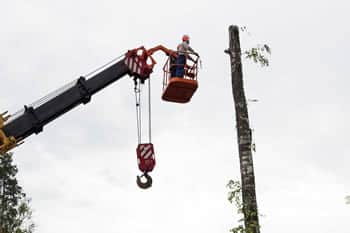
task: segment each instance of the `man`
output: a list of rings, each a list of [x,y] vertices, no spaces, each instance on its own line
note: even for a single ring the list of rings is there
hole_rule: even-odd
[[[179,44],[177,48],[177,52],[178,56],[176,60],[175,65],[176,66],[173,72],[172,73],[172,77],[184,77],[185,73],[186,58],[187,59],[188,58],[193,61],[195,60],[189,56],[189,54],[193,54],[197,56],[200,56],[189,46],[190,40],[189,42],[190,39],[188,35],[184,35],[182,38],[182,43]]]

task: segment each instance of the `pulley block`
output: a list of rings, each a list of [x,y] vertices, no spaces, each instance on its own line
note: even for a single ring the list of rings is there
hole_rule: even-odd
[[[137,152],[137,156],[138,166],[141,172],[145,173],[150,172],[154,169],[155,165],[155,161],[154,148],[152,143],[142,143],[144,144],[139,144],[136,150]]]
[[[138,166],[141,172],[143,172],[142,176],[137,176],[137,184],[140,188],[145,189],[150,188],[152,185],[152,179],[148,172],[150,172],[154,169],[155,165],[155,161],[154,148],[152,143],[142,143],[144,144],[139,144],[136,150],[137,152],[137,156]],[[146,179],[145,180],[144,182],[142,178]]]

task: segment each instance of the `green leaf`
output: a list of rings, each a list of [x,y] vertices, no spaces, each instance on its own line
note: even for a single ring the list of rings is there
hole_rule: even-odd
[[[30,200],[26,198],[26,196],[22,189],[19,185],[16,176],[18,171],[17,167],[13,165],[12,154],[10,153],[4,153],[0,158],[0,233],[32,233],[34,230],[34,224],[31,220],[32,212],[29,207]]]

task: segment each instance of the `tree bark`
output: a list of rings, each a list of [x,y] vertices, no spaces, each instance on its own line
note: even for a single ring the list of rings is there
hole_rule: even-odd
[[[237,136],[238,142],[241,178],[244,221],[245,227],[247,233],[260,233],[258,218],[258,214],[256,197],[254,169],[253,164],[252,151],[252,135],[249,123],[248,113],[246,99],[244,91],[241,57],[241,52],[239,36],[239,27],[231,25],[229,28],[229,49],[224,52],[230,54],[232,83],[232,90],[234,102],[236,119]]]

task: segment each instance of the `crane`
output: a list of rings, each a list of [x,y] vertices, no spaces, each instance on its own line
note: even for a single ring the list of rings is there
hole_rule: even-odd
[[[179,65],[175,63],[177,53],[161,45],[157,46],[148,50],[143,46],[129,50],[120,57],[94,71],[71,82],[48,95],[29,105],[24,105],[24,108],[12,115],[7,112],[0,114],[0,156],[5,153],[22,144],[26,138],[34,134],[38,134],[42,132],[45,125],[53,121],[57,118],[81,104],[86,104],[90,102],[92,96],[106,87],[127,75],[133,78],[135,85],[135,93],[137,94],[139,89],[139,85],[144,84],[147,79],[149,79],[156,62],[152,56],[156,51],[163,51],[168,58],[163,68],[163,89],[162,100],[177,103],[188,103],[198,87],[197,76],[198,71],[197,62],[200,57],[196,56],[196,61],[190,64],[185,64],[185,77],[172,77],[172,69],[176,69]],[[137,183],[140,188],[149,188],[152,184],[152,179],[148,173],[153,170],[155,165],[154,148],[151,142],[145,143],[141,143],[141,132],[138,128],[138,145],[136,149],[139,169],[143,172],[143,176],[137,176]],[[146,177],[146,182],[141,182],[141,177]],[[137,111],[141,111],[138,103],[136,103]]]

